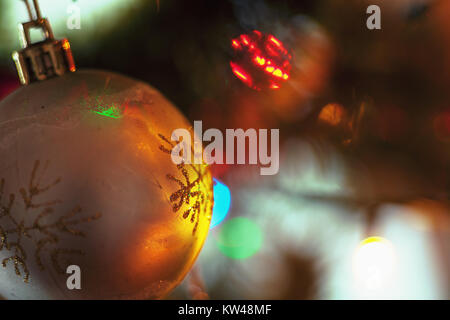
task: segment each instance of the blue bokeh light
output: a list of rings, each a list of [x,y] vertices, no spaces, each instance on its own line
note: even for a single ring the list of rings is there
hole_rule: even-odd
[[[224,220],[228,213],[231,205],[231,194],[229,188],[223,183],[217,179],[213,177],[214,185],[214,204],[212,218],[210,226],[210,230],[218,225]]]

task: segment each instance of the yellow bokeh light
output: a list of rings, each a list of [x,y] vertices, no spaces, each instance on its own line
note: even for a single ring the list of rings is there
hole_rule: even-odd
[[[354,254],[352,263],[353,271],[357,288],[360,293],[382,293],[384,289],[388,288],[391,280],[395,272],[396,266],[396,256],[393,244],[384,238],[376,236],[372,236],[361,241]]]

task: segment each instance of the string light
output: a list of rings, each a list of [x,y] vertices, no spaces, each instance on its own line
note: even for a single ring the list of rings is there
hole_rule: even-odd
[[[291,62],[292,57],[284,46],[283,43],[272,35],[265,35],[256,30],[251,33],[241,35],[231,41],[231,46],[234,52],[234,57],[230,63],[231,68],[236,77],[238,78],[248,86],[256,90],[260,90],[266,88],[277,89],[281,87],[281,83],[288,80],[290,76]]]

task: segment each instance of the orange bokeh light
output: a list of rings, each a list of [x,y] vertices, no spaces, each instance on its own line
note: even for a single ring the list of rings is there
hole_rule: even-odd
[[[343,106],[339,104],[335,103],[330,103],[323,107],[318,116],[319,121],[326,124],[333,126],[339,125],[343,120],[345,116],[345,110]]]

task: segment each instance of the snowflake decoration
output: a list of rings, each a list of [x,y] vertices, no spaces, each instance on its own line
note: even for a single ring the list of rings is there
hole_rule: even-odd
[[[24,282],[29,283],[30,273],[27,264],[28,256],[22,244],[26,241],[31,241],[35,246],[34,259],[41,270],[46,270],[42,255],[45,248],[52,247],[50,258],[53,268],[59,273],[65,273],[59,262],[62,255],[84,255],[83,250],[57,247],[60,240],[60,235],[65,233],[73,236],[86,237],[83,232],[74,228],[78,224],[90,222],[101,218],[101,213],[90,217],[78,218],[82,210],[80,206],[76,206],[68,212],[59,216],[55,208],[62,201],[58,200],[39,203],[35,198],[53,188],[61,182],[61,177],[46,186],[40,186],[49,164],[48,160],[44,165],[38,176],[41,161],[35,161],[28,186],[20,188],[18,194],[12,193],[8,197],[5,192],[5,179],[0,179],[0,251],[7,250],[12,254],[0,261],[4,269],[12,264],[16,274],[22,278]],[[22,217],[15,210],[21,199],[24,205],[24,215],[37,214],[32,224],[27,225]]]
[[[182,163],[177,165],[177,168],[183,178],[180,179],[170,174],[166,175],[167,179],[178,184],[179,189],[171,194],[169,198],[174,212],[178,212],[185,203],[188,207],[182,214],[183,219],[190,219],[190,222],[194,224],[194,226],[192,234],[195,234],[199,223],[200,215],[211,209],[213,201],[212,196],[212,192],[204,193],[206,180],[208,176],[206,166],[189,164],[190,168],[195,172],[197,177],[192,182],[189,176],[186,164]],[[160,139],[171,148],[169,149],[162,145],[158,149],[170,155],[175,146],[167,138],[160,134],[158,135]],[[207,208],[209,204],[211,207]]]

